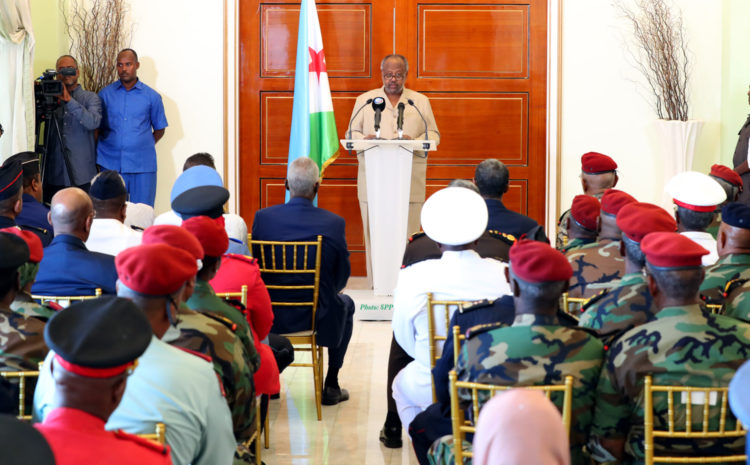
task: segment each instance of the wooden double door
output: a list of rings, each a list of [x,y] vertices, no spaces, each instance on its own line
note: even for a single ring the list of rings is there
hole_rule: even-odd
[[[498,158],[510,168],[511,182],[505,204],[543,223],[545,210],[546,132],[547,0],[429,0],[426,4],[411,0],[318,1],[317,5],[338,133],[343,139],[355,99],[362,92],[382,86],[380,60],[389,53],[401,53],[410,61],[406,87],[428,95],[441,135],[441,144],[428,160],[427,196],[456,178],[472,179],[475,166],[485,158]],[[256,209],[283,202],[292,110],[299,4],[273,0],[242,0],[240,4],[239,134],[240,212],[250,225]],[[363,234],[356,191],[357,159],[340,149],[337,161],[327,169],[319,194],[319,206],[345,217],[353,275],[365,275]]]

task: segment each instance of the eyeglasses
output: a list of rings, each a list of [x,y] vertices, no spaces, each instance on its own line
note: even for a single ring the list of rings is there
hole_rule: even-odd
[[[400,73],[392,74],[394,73],[387,73],[389,74],[384,74],[383,77],[386,80],[391,80],[395,79],[400,81],[404,79],[405,75]]]

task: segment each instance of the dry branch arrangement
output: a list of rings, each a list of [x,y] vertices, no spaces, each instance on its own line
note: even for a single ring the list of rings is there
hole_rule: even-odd
[[[66,32],[70,40],[70,53],[78,60],[81,78],[84,86],[88,91],[97,92],[117,79],[116,66],[116,58],[119,51],[127,47],[130,41],[130,33],[125,24],[127,13],[127,5],[125,0],[68,0],[66,9],[66,2],[62,0],[61,8],[66,28]]]
[[[689,76],[689,59],[681,10],[670,5],[664,0],[635,0],[635,5],[631,8],[625,5],[623,0],[616,0],[615,5],[632,26],[635,40],[630,51],[637,67],[646,79],[654,98],[653,104],[659,119],[687,121],[688,117],[688,98],[687,91]]]

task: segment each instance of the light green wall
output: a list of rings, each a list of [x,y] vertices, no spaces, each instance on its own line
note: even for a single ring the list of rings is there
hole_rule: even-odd
[[[34,77],[40,76],[45,69],[54,68],[56,60],[59,56],[68,53],[68,44],[59,0],[30,0],[33,30],[35,39],[34,66]]]
[[[737,133],[750,111],[747,94],[750,83],[750,55],[747,50],[750,45],[750,28],[747,24],[750,20],[750,0],[723,0],[722,76],[721,111],[721,162],[732,167],[732,158],[737,140]]]

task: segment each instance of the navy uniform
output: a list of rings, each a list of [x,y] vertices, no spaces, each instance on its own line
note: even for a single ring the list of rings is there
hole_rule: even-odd
[[[137,360],[149,346],[152,336],[149,321],[140,309],[129,300],[115,297],[105,297],[74,304],[51,319],[45,332],[45,339],[55,354],[48,358],[48,363],[54,364],[54,370],[77,375],[85,387],[87,379],[120,378],[127,380],[127,376],[134,368]],[[85,463],[106,463],[112,465],[123,465],[132,463],[160,465],[171,464],[169,447],[122,432],[105,430],[106,418],[100,417],[69,403],[51,410],[44,420],[36,426],[50,444],[58,465],[75,465]],[[54,387],[58,394],[63,396],[70,387],[64,384]],[[110,396],[111,392],[103,391],[101,396]],[[118,344],[110,344],[113,339],[119,340]]]
[[[20,211],[16,209],[22,204],[21,196],[22,192],[22,167],[19,159],[13,160],[8,159],[0,167],[0,201],[6,201],[16,197],[18,204],[12,204],[11,210],[5,211],[0,211],[0,229],[18,226],[15,219]]]
[[[40,198],[35,198],[30,192],[24,192],[22,196],[23,207],[22,210],[15,219],[16,223],[23,229],[29,230],[38,236],[45,247],[50,243],[54,236],[53,228],[48,219],[49,208],[41,203],[41,195],[40,160],[39,156],[32,152],[22,152],[12,156],[5,162],[16,160],[21,164],[22,168],[24,185],[33,185],[34,180],[38,183],[39,189],[35,192]]]
[[[484,198],[488,211],[488,222],[487,229],[496,231],[510,235],[518,239],[538,225],[536,221],[520,213],[510,210],[503,204],[502,200],[493,198]]]

